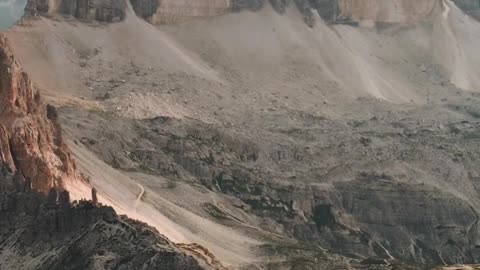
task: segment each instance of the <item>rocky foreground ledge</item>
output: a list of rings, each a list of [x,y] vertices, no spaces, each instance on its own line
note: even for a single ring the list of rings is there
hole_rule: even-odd
[[[117,215],[111,207],[101,206],[92,201],[69,202],[69,192],[52,188],[47,196],[33,190],[19,182],[19,178],[14,175],[6,173],[7,169],[4,166],[0,178],[0,182],[3,186],[0,196],[0,269],[34,269],[38,270],[67,269],[212,269],[206,266],[201,266],[197,260],[181,251],[175,245],[146,224]]]

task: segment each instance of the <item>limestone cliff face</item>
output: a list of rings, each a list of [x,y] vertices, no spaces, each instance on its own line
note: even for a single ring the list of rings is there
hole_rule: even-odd
[[[25,14],[28,16],[50,15],[57,14],[74,17],[80,20],[92,22],[92,21],[107,22],[117,22],[123,20],[125,17],[126,4],[125,0],[57,0],[59,1],[51,0],[28,0],[25,10]]]
[[[313,26],[315,19],[314,12],[318,13],[322,19],[329,23],[351,23],[356,24],[371,23],[409,23],[427,20],[442,12],[445,0],[425,0],[421,1],[409,0],[367,0],[363,1],[349,0],[219,0],[130,0],[136,15],[154,24],[175,24],[197,19],[214,17],[232,12],[247,10],[257,11],[269,3],[278,13],[283,13],[288,6],[295,5],[304,16],[305,21],[309,26]],[[126,0],[28,0],[26,8],[26,15],[31,16],[60,14],[74,17],[81,20],[88,21],[113,22],[122,21],[126,15]],[[480,3],[475,0],[453,0],[454,3],[466,13],[475,18],[480,18]]]
[[[56,110],[50,106],[45,107],[42,103],[39,93],[35,91],[26,73],[23,72],[13,55],[8,41],[4,35],[0,35],[0,166],[5,166],[10,172],[19,174],[25,182],[31,183],[32,187],[45,193],[53,187],[62,188],[62,180],[76,177],[75,165],[62,138],[60,128],[56,120]]]
[[[420,1],[414,0],[392,0],[388,1],[380,0],[367,0],[363,1],[347,0],[337,0],[338,10],[337,19],[349,19],[355,21],[360,21],[367,20],[375,22],[397,23],[421,21],[429,18],[442,10],[442,1],[436,0],[424,0]]]
[[[230,12],[245,10],[258,10],[265,6],[269,2],[277,12],[283,13],[288,6],[295,4],[296,6],[305,17],[307,23],[312,27],[314,20],[313,11],[316,10],[325,21],[333,23],[352,22],[356,23],[365,21],[391,23],[395,23],[412,22],[426,20],[442,10],[442,0],[427,0],[423,1],[407,0],[394,0],[390,1],[376,0],[357,1],[355,0],[296,0],[292,1],[282,0],[203,0],[186,0],[177,1],[169,0],[163,1],[153,0],[132,0],[133,6],[138,16],[146,19],[153,24],[176,23],[182,22],[193,19],[211,17],[224,14]]]
[[[180,23],[197,19],[213,17],[233,12],[245,10],[257,11],[264,7],[267,2],[270,2],[275,9],[281,13],[292,1],[286,0],[201,0],[131,0],[132,5],[137,15],[153,24],[165,24]],[[298,1],[308,1],[306,0],[295,0]]]
[[[224,14],[228,12],[232,9],[232,0],[166,0],[162,1],[142,0],[131,0],[136,13],[150,22],[154,24],[178,23],[197,18],[203,18],[216,16]]]
[[[126,4],[124,0],[63,0],[59,8],[60,13],[69,15],[74,16],[79,19],[86,20],[90,21],[95,20],[103,22],[111,22],[120,21],[124,19],[125,15]]]

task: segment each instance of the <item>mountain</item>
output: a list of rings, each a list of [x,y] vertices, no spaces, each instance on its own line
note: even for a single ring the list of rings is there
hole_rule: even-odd
[[[152,228],[147,225],[116,214],[112,208],[97,204],[96,191],[92,189],[91,201],[84,200],[71,202],[69,192],[63,188],[66,181],[86,181],[78,171],[67,146],[63,141],[55,107],[43,104],[40,94],[32,85],[27,74],[23,72],[13,54],[8,39],[0,33],[0,102],[2,110],[0,114],[0,222],[2,229],[0,235],[0,269],[171,269],[214,269],[205,263],[198,262]]]
[[[46,195],[44,215],[63,211],[60,202],[53,211],[48,208],[49,189],[68,190],[70,200],[91,199],[95,189],[98,202],[71,203],[67,208],[76,213],[87,207],[94,217],[106,210],[109,214],[87,222],[93,239],[107,230],[92,225],[113,218],[114,228],[125,222],[134,227],[109,249],[119,259],[132,251],[117,251],[131,233],[148,230],[146,237],[134,237],[135,245],[146,245],[141,258],[154,258],[150,238],[173,250],[171,254],[182,267],[210,267],[238,269],[431,269],[439,265],[479,264],[479,141],[480,37],[479,2],[472,0],[363,0],[195,0],[131,0],[59,0],[55,1],[29,0],[23,19],[4,34],[12,41],[11,54],[19,60],[7,62],[18,71],[20,64],[28,75],[17,74],[14,81],[6,68],[0,75],[7,89],[18,89],[33,98],[18,101],[9,94],[7,133],[0,149],[22,149],[0,151],[9,175],[20,169],[25,179],[32,179],[33,189]],[[22,137],[25,122],[30,123],[44,135]],[[103,248],[86,253],[88,258],[107,259]],[[45,109],[33,92],[30,80],[49,105]],[[38,181],[39,167],[48,169],[47,182]],[[31,168],[31,158],[46,165]],[[114,265],[104,264],[97,269],[116,269]],[[135,222],[111,212],[116,212],[145,223]],[[127,269],[142,269],[135,263]],[[19,140],[18,146],[5,142]]]

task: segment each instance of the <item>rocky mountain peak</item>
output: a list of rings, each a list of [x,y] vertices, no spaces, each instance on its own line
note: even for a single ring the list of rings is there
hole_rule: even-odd
[[[61,130],[56,120],[56,111],[54,107],[44,105],[40,96],[33,86],[28,76],[21,68],[13,55],[8,39],[4,35],[0,35],[0,166],[4,166],[11,172],[22,176],[23,180],[31,183],[32,187],[44,193],[48,192],[52,187],[59,188],[63,187],[62,179],[76,178],[76,171],[74,162],[71,157],[66,145],[62,139]]]

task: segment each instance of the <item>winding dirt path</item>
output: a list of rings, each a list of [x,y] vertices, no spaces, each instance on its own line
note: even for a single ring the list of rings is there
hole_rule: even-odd
[[[143,195],[145,194],[145,190],[143,186],[141,184],[137,183],[135,184],[140,188],[140,192],[135,202],[135,209],[137,208],[139,204],[142,200]]]

